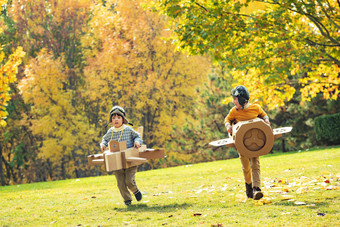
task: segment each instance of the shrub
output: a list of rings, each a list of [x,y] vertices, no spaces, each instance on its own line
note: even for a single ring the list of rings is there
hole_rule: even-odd
[[[314,123],[314,129],[316,134],[316,138],[318,141],[322,141],[322,143],[327,144],[329,143],[334,144],[340,144],[340,113],[337,113],[337,114],[322,116],[315,118]]]

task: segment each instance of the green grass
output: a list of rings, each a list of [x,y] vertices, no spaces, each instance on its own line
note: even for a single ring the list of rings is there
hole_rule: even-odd
[[[134,202],[129,208],[125,206],[119,193],[114,176],[106,176],[76,179],[0,187],[0,226],[151,226],[216,226],[220,223],[224,226],[236,225],[247,226],[340,226],[339,210],[340,186],[340,147],[318,150],[269,155],[260,158],[261,164],[262,186],[265,196],[259,203],[246,198],[243,178],[239,159],[234,159],[141,172],[137,173],[136,180],[140,190],[144,193],[142,202]],[[296,205],[295,202],[304,202],[306,205]],[[330,183],[323,182],[328,179]]]

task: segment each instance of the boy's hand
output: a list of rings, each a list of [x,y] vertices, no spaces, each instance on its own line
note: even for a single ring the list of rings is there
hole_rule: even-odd
[[[228,133],[232,134],[232,126],[230,125],[229,124],[227,129]]]
[[[104,151],[108,148],[106,146],[102,145],[101,146],[101,151]]]
[[[135,148],[139,148],[140,146],[139,142],[135,142],[134,145]]]
[[[268,124],[269,125],[270,125],[270,121],[267,119],[265,119],[264,122]]]

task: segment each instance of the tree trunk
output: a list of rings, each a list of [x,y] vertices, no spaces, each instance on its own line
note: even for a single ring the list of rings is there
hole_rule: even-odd
[[[4,177],[2,160],[2,147],[0,143],[0,174],[1,186],[4,186],[5,185],[5,181]]]
[[[283,137],[281,141],[282,141],[282,151],[285,152],[286,152],[285,144],[285,140]]]
[[[66,175],[65,164],[65,158],[63,157],[61,161],[61,169],[62,179],[66,179]]]

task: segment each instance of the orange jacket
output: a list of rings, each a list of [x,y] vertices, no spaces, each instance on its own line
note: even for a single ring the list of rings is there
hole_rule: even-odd
[[[254,119],[258,117],[265,119],[267,115],[260,106],[261,105],[255,104],[250,104],[245,106],[245,109],[236,109],[236,106],[235,106],[231,109],[229,113],[226,117],[224,123],[225,124],[229,123],[230,125],[233,121],[237,121],[235,123],[239,122],[240,121],[244,121]]]

